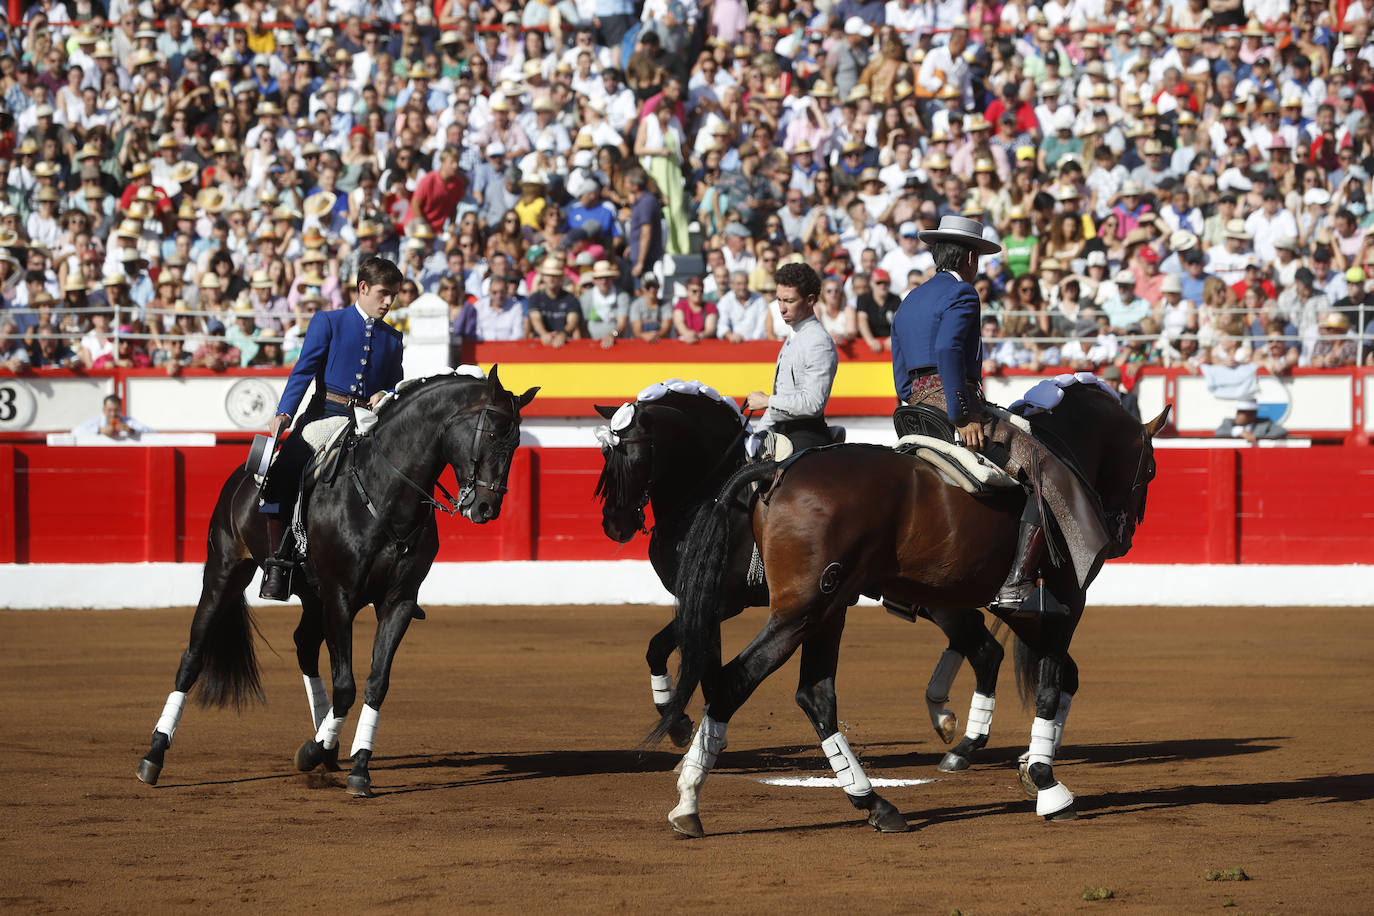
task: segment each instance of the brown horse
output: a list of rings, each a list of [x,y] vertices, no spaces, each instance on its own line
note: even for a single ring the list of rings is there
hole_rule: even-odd
[[[603,502],[603,529],[609,538],[624,544],[645,530],[645,504],[652,506],[654,521],[648,548],[649,561],[666,589],[672,594],[678,577],[680,549],[696,517],[709,509],[722,485],[746,461],[742,441],[746,430],[741,410],[698,383],[672,379],[646,389],[636,400],[620,407],[595,408],[611,425],[597,429],[605,463],[595,493]],[[986,744],[1003,647],[984,625],[983,613],[973,609],[925,608],[920,611],[946,634],[950,643],[936,665],[926,691],[926,704],[932,726],[945,744],[954,744],[959,719],[947,706],[950,687],[964,659],[968,658],[977,681],[965,736],[941,761],[940,769],[949,773],[967,769],[972,754]],[[746,607],[763,607],[769,604],[767,583],[749,580],[753,543],[748,504],[739,503],[730,515],[732,549],[720,605],[721,621],[740,614]],[[668,658],[677,647],[677,627],[672,619],[650,639],[646,654],[656,704],[665,702],[672,689]],[[667,733],[677,747],[686,747],[693,734],[693,722],[682,714]]]
[[[905,605],[973,609],[991,602],[1012,560],[1024,496],[1014,490],[977,498],[945,482],[930,465],[887,448],[843,444],[802,453],[754,507],[752,519],[770,587],[770,615],[763,629],[735,659],[721,666],[718,610],[729,543],[729,508],[750,483],[773,481],[780,468],[769,461],[745,466],[728,480],[711,512],[700,515],[683,547],[677,613],[681,663],[676,688],[649,740],[661,739],[699,683],[706,701],[703,717],[682,764],[678,785],[681,800],[668,817],[674,829],[689,836],[703,836],[697,797],[723,746],[729,720],[763,680],[802,648],[797,701],[810,720],[847,799],[881,832],[906,831],[906,818],[875,792],[839,727],[834,682],[847,608],[863,593],[878,594]],[[1169,409],[1144,427],[1124,410],[1114,396],[1092,385],[1073,385],[1056,408],[1031,419],[1038,437],[1052,443],[1072,462],[1099,497],[1115,538],[1109,556],[1125,555],[1144,512],[1148,485],[1155,471],[1151,438],[1164,425]],[[1052,762],[1078,676],[1067,651],[1100,560],[1081,586],[1070,561],[1044,569],[1044,590],[1062,605],[1058,614],[1007,615],[1003,618],[1024,645],[1017,659],[1023,688],[1034,688],[1036,712],[1028,759],[1028,778],[1038,791],[1036,812],[1047,818],[1073,817],[1073,795],[1055,779]]]

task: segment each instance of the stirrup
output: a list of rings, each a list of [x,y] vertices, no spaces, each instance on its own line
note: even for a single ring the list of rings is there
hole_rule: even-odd
[[[294,563],[275,557],[270,557],[263,561],[263,575],[259,593],[259,597],[266,600],[287,601],[291,594],[291,582]]]

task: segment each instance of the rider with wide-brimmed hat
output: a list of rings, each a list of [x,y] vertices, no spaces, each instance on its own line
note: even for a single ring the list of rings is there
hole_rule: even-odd
[[[1022,517],[1016,553],[1007,579],[992,605],[1007,610],[1017,608],[1030,596],[1045,548],[1040,502],[1045,502],[1063,535],[1080,582],[1084,582],[1111,541],[1095,498],[1066,465],[1020,428],[989,411],[983,397],[980,322],[981,301],[971,282],[977,274],[980,256],[1001,253],[1001,244],[984,238],[980,221],[947,214],[936,229],[919,232],[921,240],[929,244],[938,273],[908,295],[894,318],[892,340],[894,379],[898,397],[904,403],[929,405],[944,410],[965,447],[985,452],[1030,489]]]

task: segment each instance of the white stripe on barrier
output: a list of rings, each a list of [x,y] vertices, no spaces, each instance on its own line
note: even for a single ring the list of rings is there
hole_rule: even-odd
[[[1110,564],[1089,591],[1090,606],[1177,606],[1292,606],[1335,607],[1374,606],[1374,565],[1318,566],[1211,566]],[[423,606],[630,604],[671,605],[671,600],[647,561],[521,562],[436,563],[418,595]],[[6,609],[96,608],[103,609],[195,606],[200,594],[201,564],[147,563],[143,564],[0,564],[0,589]],[[279,604],[259,600],[256,581],[246,590],[249,603],[262,606]],[[860,605],[876,604],[861,598]]]

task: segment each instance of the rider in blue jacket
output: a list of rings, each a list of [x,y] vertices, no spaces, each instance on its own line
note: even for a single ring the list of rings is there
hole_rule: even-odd
[[[364,260],[357,269],[357,299],[352,308],[316,313],[309,323],[303,343],[268,433],[274,437],[295,419],[292,435],[287,440],[269,474],[264,490],[262,511],[266,513],[273,554],[265,560],[261,597],[285,601],[289,596],[293,549],[282,533],[290,519],[298,477],[315,449],[305,431],[311,423],[329,416],[350,416],[355,408],[371,408],[402,380],[403,339],[400,332],[381,321],[393,304],[403,278],[399,269],[390,261],[376,256]],[[310,383],[315,389],[307,407],[297,415]]]

